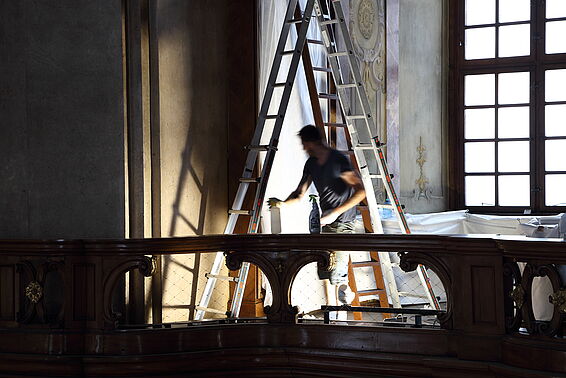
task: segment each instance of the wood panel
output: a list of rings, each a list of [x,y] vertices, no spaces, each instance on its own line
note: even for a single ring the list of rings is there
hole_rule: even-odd
[[[0,321],[11,321],[15,320],[15,269],[14,265],[0,265]]]
[[[95,312],[95,300],[96,294],[95,290],[96,286],[95,280],[96,266],[93,264],[77,264],[73,266],[73,320],[78,321],[94,321],[96,317]]]
[[[496,290],[495,273],[493,267],[487,266],[471,266],[471,273],[472,304],[473,312],[473,322],[477,324],[480,323],[486,323],[496,326],[497,321],[496,316],[496,300],[495,296]]]

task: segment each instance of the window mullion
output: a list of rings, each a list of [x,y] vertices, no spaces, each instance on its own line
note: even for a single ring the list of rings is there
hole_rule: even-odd
[[[533,1],[532,11],[533,29],[533,46],[535,58],[532,83],[533,87],[531,92],[532,100],[531,137],[531,150],[532,156],[531,160],[532,184],[531,188],[532,192],[531,198],[534,205],[534,211],[538,213],[542,211],[544,207],[544,182],[545,176],[544,171],[545,167],[544,160],[544,76],[545,40],[545,5],[544,1]]]

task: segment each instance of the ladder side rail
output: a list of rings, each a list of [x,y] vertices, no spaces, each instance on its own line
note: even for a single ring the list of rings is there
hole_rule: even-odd
[[[301,56],[301,52],[306,41],[307,32],[310,22],[310,14],[312,14],[313,4],[315,0],[308,0],[302,20],[300,32],[298,33],[297,40],[286,81],[287,85],[284,90],[278,111],[278,115],[272,133],[270,141],[270,145],[277,147],[285,116],[299,64]],[[265,158],[260,181],[254,202],[255,209],[252,216],[248,230],[249,233],[256,233],[259,226],[259,219],[265,193],[275,154],[275,149],[269,149]],[[292,15],[293,11],[289,10],[287,13]]]
[[[306,42],[308,30],[315,0],[308,0],[302,17],[301,26],[297,36],[297,40],[294,47],[294,51],[286,80],[286,83],[278,111],[278,116],[276,120],[270,141],[270,146],[277,147],[290,97],[300,61],[301,53]],[[254,201],[254,209],[252,213],[248,229],[248,233],[257,233],[258,231],[261,211],[263,204],[268,181],[275,156],[275,149],[269,149],[265,158],[261,176],[256,193]],[[242,303],[246,281],[249,270],[249,263],[243,263],[240,271],[239,278],[234,291],[230,313],[232,317],[238,317]],[[290,19],[289,14],[293,14],[296,4],[293,4],[293,10],[290,2],[285,23]]]
[[[352,120],[345,117],[345,119],[348,131],[360,172],[361,178],[365,189],[368,206],[370,210],[370,217],[374,233],[383,233],[382,223],[376,205],[377,201],[375,197],[375,193],[369,170],[365,156],[361,150],[354,147],[359,144],[358,134]],[[394,307],[400,308],[400,299],[396,285],[391,263],[389,253],[385,252],[379,252],[381,268],[385,275],[387,293]],[[329,56],[329,62],[331,69],[333,79],[336,85],[344,83],[341,73],[340,66],[337,59]],[[318,7],[314,8],[318,19],[318,23],[322,33],[330,37],[331,35],[328,25],[322,23],[324,15],[320,7],[317,2]],[[342,91],[337,91],[340,101],[340,105],[344,115],[349,114],[350,109]],[[336,43],[329,40],[329,44],[325,45],[328,54],[336,53]]]
[[[249,146],[259,146],[265,125],[266,117],[272,100],[276,82],[279,72],[283,55],[292,24],[286,21],[291,20],[299,0],[290,0],[286,12],[270,73],[267,83],[253,137]],[[260,152],[256,149],[250,149],[248,152],[243,172],[241,178],[251,178]],[[203,308],[207,307],[216,283],[217,278],[209,277],[199,303],[198,307]],[[232,210],[240,210],[242,206],[249,187],[249,183],[240,182],[236,195],[232,205]],[[216,275],[221,271],[223,258],[223,252],[217,252],[210,274]],[[232,234],[238,219],[238,214],[230,214],[224,233],[224,234]],[[204,310],[196,310],[195,320],[202,320],[204,317]]]

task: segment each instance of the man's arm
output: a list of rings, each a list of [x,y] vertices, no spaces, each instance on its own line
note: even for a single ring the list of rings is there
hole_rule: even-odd
[[[311,176],[305,173],[301,179],[296,189],[289,196],[284,202],[286,204],[293,204],[299,202],[302,198],[311,184],[312,182]]]
[[[321,218],[321,225],[329,224],[335,221],[338,216],[339,216],[351,208],[358,205],[366,196],[364,187],[362,181],[356,173],[352,171],[344,171],[340,176],[343,181],[348,185],[354,189],[353,195],[346,201],[341,205],[334,209],[330,211]]]
[[[276,198],[270,198],[268,201],[269,206],[279,206],[283,204],[287,205],[296,203],[300,201],[308,189],[312,182],[310,175],[304,173],[297,187],[288,197],[284,202]]]

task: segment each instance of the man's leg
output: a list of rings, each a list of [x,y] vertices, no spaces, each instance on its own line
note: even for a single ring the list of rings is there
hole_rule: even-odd
[[[353,298],[353,293],[350,289],[348,283],[348,275],[349,251],[335,251],[335,266],[330,272],[318,270],[319,278],[324,279],[327,299],[327,305],[349,304]],[[355,233],[355,221],[343,223],[339,222],[335,222],[329,225],[325,225],[322,229],[323,233]],[[347,320],[347,312],[338,312],[336,320]]]

